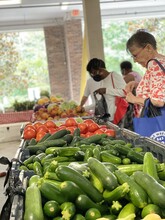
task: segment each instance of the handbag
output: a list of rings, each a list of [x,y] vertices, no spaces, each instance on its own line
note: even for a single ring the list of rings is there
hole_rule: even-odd
[[[134,118],[133,121],[134,131],[142,136],[146,137],[150,137],[150,138],[162,143],[165,143],[165,106],[160,108],[155,106],[151,103],[150,99],[146,99],[145,102],[143,109],[139,118]]]
[[[95,117],[102,119],[107,119],[111,116],[110,115],[108,112],[108,108],[106,100],[103,94],[99,94],[101,95],[101,99],[98,99],[97,94],[96,92],[93,93],[95,100],[95,111],[94,113]]]
[[[143,136],[149,137],[159,142],[165,143],[165,106],[163,107],[157,107],[155,106],[151,103],[150,99],[146,99],[141,113],[140,118],[134,118],[133,121],[134,131],[139,134]],[[165,69],[160,62],[156,59],[152,59],[148,61],[149,64],[149,61],[154,60],[160,67],[163,71],[165,74]]]
[[[128,109],[129,104],[128,103],[125,98],[117,96],[115,98],[116,111],[115,111],[113,123],[117,125],[120,123],[120,127],[121,125],[120,121],[121,123],[121,121],[124,117],[125,116]],[[114,89],[115,89],[115,87],[113,77],[111,73],[112,84]],[[124,123],[122,126],[124,127]]]

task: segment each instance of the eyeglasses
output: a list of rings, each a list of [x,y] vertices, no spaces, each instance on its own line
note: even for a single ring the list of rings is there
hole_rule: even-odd
[[[140,49],[138,53],[135,55],[132,54],[131,57],[134,59],[136,59],[145,48],[147,45],[144,46],[144,47]]]

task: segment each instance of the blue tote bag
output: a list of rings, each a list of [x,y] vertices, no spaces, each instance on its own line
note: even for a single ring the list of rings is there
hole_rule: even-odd
[[[133,119],[133,123],[134,131],[142,136],[149,137],[157,141],[165,144],[165,106],[161,108],[153,106],[149,99],[147,99],[144,106],[140,117],[139,118],[135,118]]]

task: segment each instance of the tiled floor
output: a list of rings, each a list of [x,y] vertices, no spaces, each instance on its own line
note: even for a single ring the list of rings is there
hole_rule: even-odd
[[[19,139],[15,141],[12,141],[4,143],[0,143],[0,157],[5,156],[3,157],[7,157],[10,161],[14,157],[18,148],[20,144],[21,143]],[[4,186],[5,177],[0,177],[0,213],[2,208],[6,200],[7,199],[4,193],[4,189],[5,191],[3,184]],[[0,164],[0,172],[6,171],[7,167],[8,166]]]

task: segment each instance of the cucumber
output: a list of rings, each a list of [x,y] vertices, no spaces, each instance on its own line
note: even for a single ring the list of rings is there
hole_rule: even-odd
[[[109,170],[108,169],[106,166],[95,158],[90,157],[88,160],[88,166],[91,170],[96,176],[97,177],[99,178],[103,185],[105,189],[112,190],[118,186],[118,184],[116,176]]]
[[[48,140],[48,139],[43,142],[39,143],[36,145],[35,144],[36,148],[38,146],[42,148],[43,147],[47,147],[45,148],[56,146],[57,147],[61,147],[68,144],[67,143],[67,142],[61,138],[53,140]],[[30,148],[28,147],[27,147],[28,149]]]
[[[45,152],[46,148],[46,146],[45,145],[41,145],[40,147],[39,143],[37,146],[37,144],[35,145],[31,145],[27,146],[26,150],[27,149],[28,149],[31,156],[32,155],[36,154],[37,151],[40,151],[40,153],[43,152]]]
[[[79,195],[76,199],[75,204],[78,210],[85,212],[86,211],[90,208],[95,208],[99,210],[100,212],[106,214],[104,213],[108,212],[108,206],[97,204],[99,203],[96,203],[90,199],[87,195]]]
[[[79,195],[84,194],[84,193],[74,182],[70,181],[63,181],[60,185],[61,192],[65,195],[66,195],[68,201],[73,202],[74,202]]]
[[[48,201],[44,204],[43,210],[45,215],[49,217],[53,217],[52,218],[57,216],[60,212],[60,206],[56,201],[52,200]]]
[[[131,203],[127,203],[122,209],[119,214],[118,217],[118,219],[127,218],[125,217],[131,216],[127,219],[131,220],[134,220],[136,216],[135,212],[136,214],[136,209],[135,205]]]
[[[66,201],[65,195],[63,195],[61,191],[60,191],[58,187],[57,187],[53,184],[47,182],[43,182],[43,184],[42,182],[39,188],[41,192],[41,195],[48,200],[53,200],[59,203],[60,204],[61,204]]]
[[[136,171],[133,176],[136,182],[146,191],[148,195],[151,199],[153,203],[157,205],[163,209],[165,209],[165,187],[164,187],[160,184],[159,184],[157,180],[156,180],[151,176],[147,174],[142,172],[143,171]],[[152,193],[155,192],[157,193]]]
[[[80,189],[84,191],[93,201],[97,202],[101,202],[103,198],[101,193],[97,190],[87,178],[82,175],[77,171],[71,168],[71,167],[60,165],[62,166],[58,166],[56,170],[56,173],[59,179],[63,180],[61,181],[66,181],[66,180],[74,182],[76,185],[80,187]]]
[[[114,173],[116,176],[120,184],[122,184],[126,182],[126,184],[127,182],[130,188],[130,191],[128,193],[129,198],[134,205],[139,208],[142,208],[147,205],[148,201],[148,196],[145,190],[131,178],[131,177],[124,173],[119,170],[116,170]]]
[[[29,186],[26,191],[25,194],[25,205],[24,220],[44,220],[44,216],[42,207],[41,194],[39,188],[34,184],[30,186]]]
[[[123,183],[122,185],[120,185],[113,190],[112,191],[104,190],[103,194],[103,198],[110,203],[112,203],[114,201],[120,200],[122,198],[130,191],[130,188],[127,182]]]
[[[37,142],[35,138],[33,138],[29,141],[28,145],[33,145],[37,144]]]
[[[58,139],[63,138],[67,133],[68,135],[69,131],[65,129],[61,129],[63,130],[56,131],[55,133],[48,137],[46,141]]]
[[[121,158],[111,154],[105,151],[103,151],[100,153],[101,161],[104,162],[110,162],[114,164],[121,164],[122,161]]]

